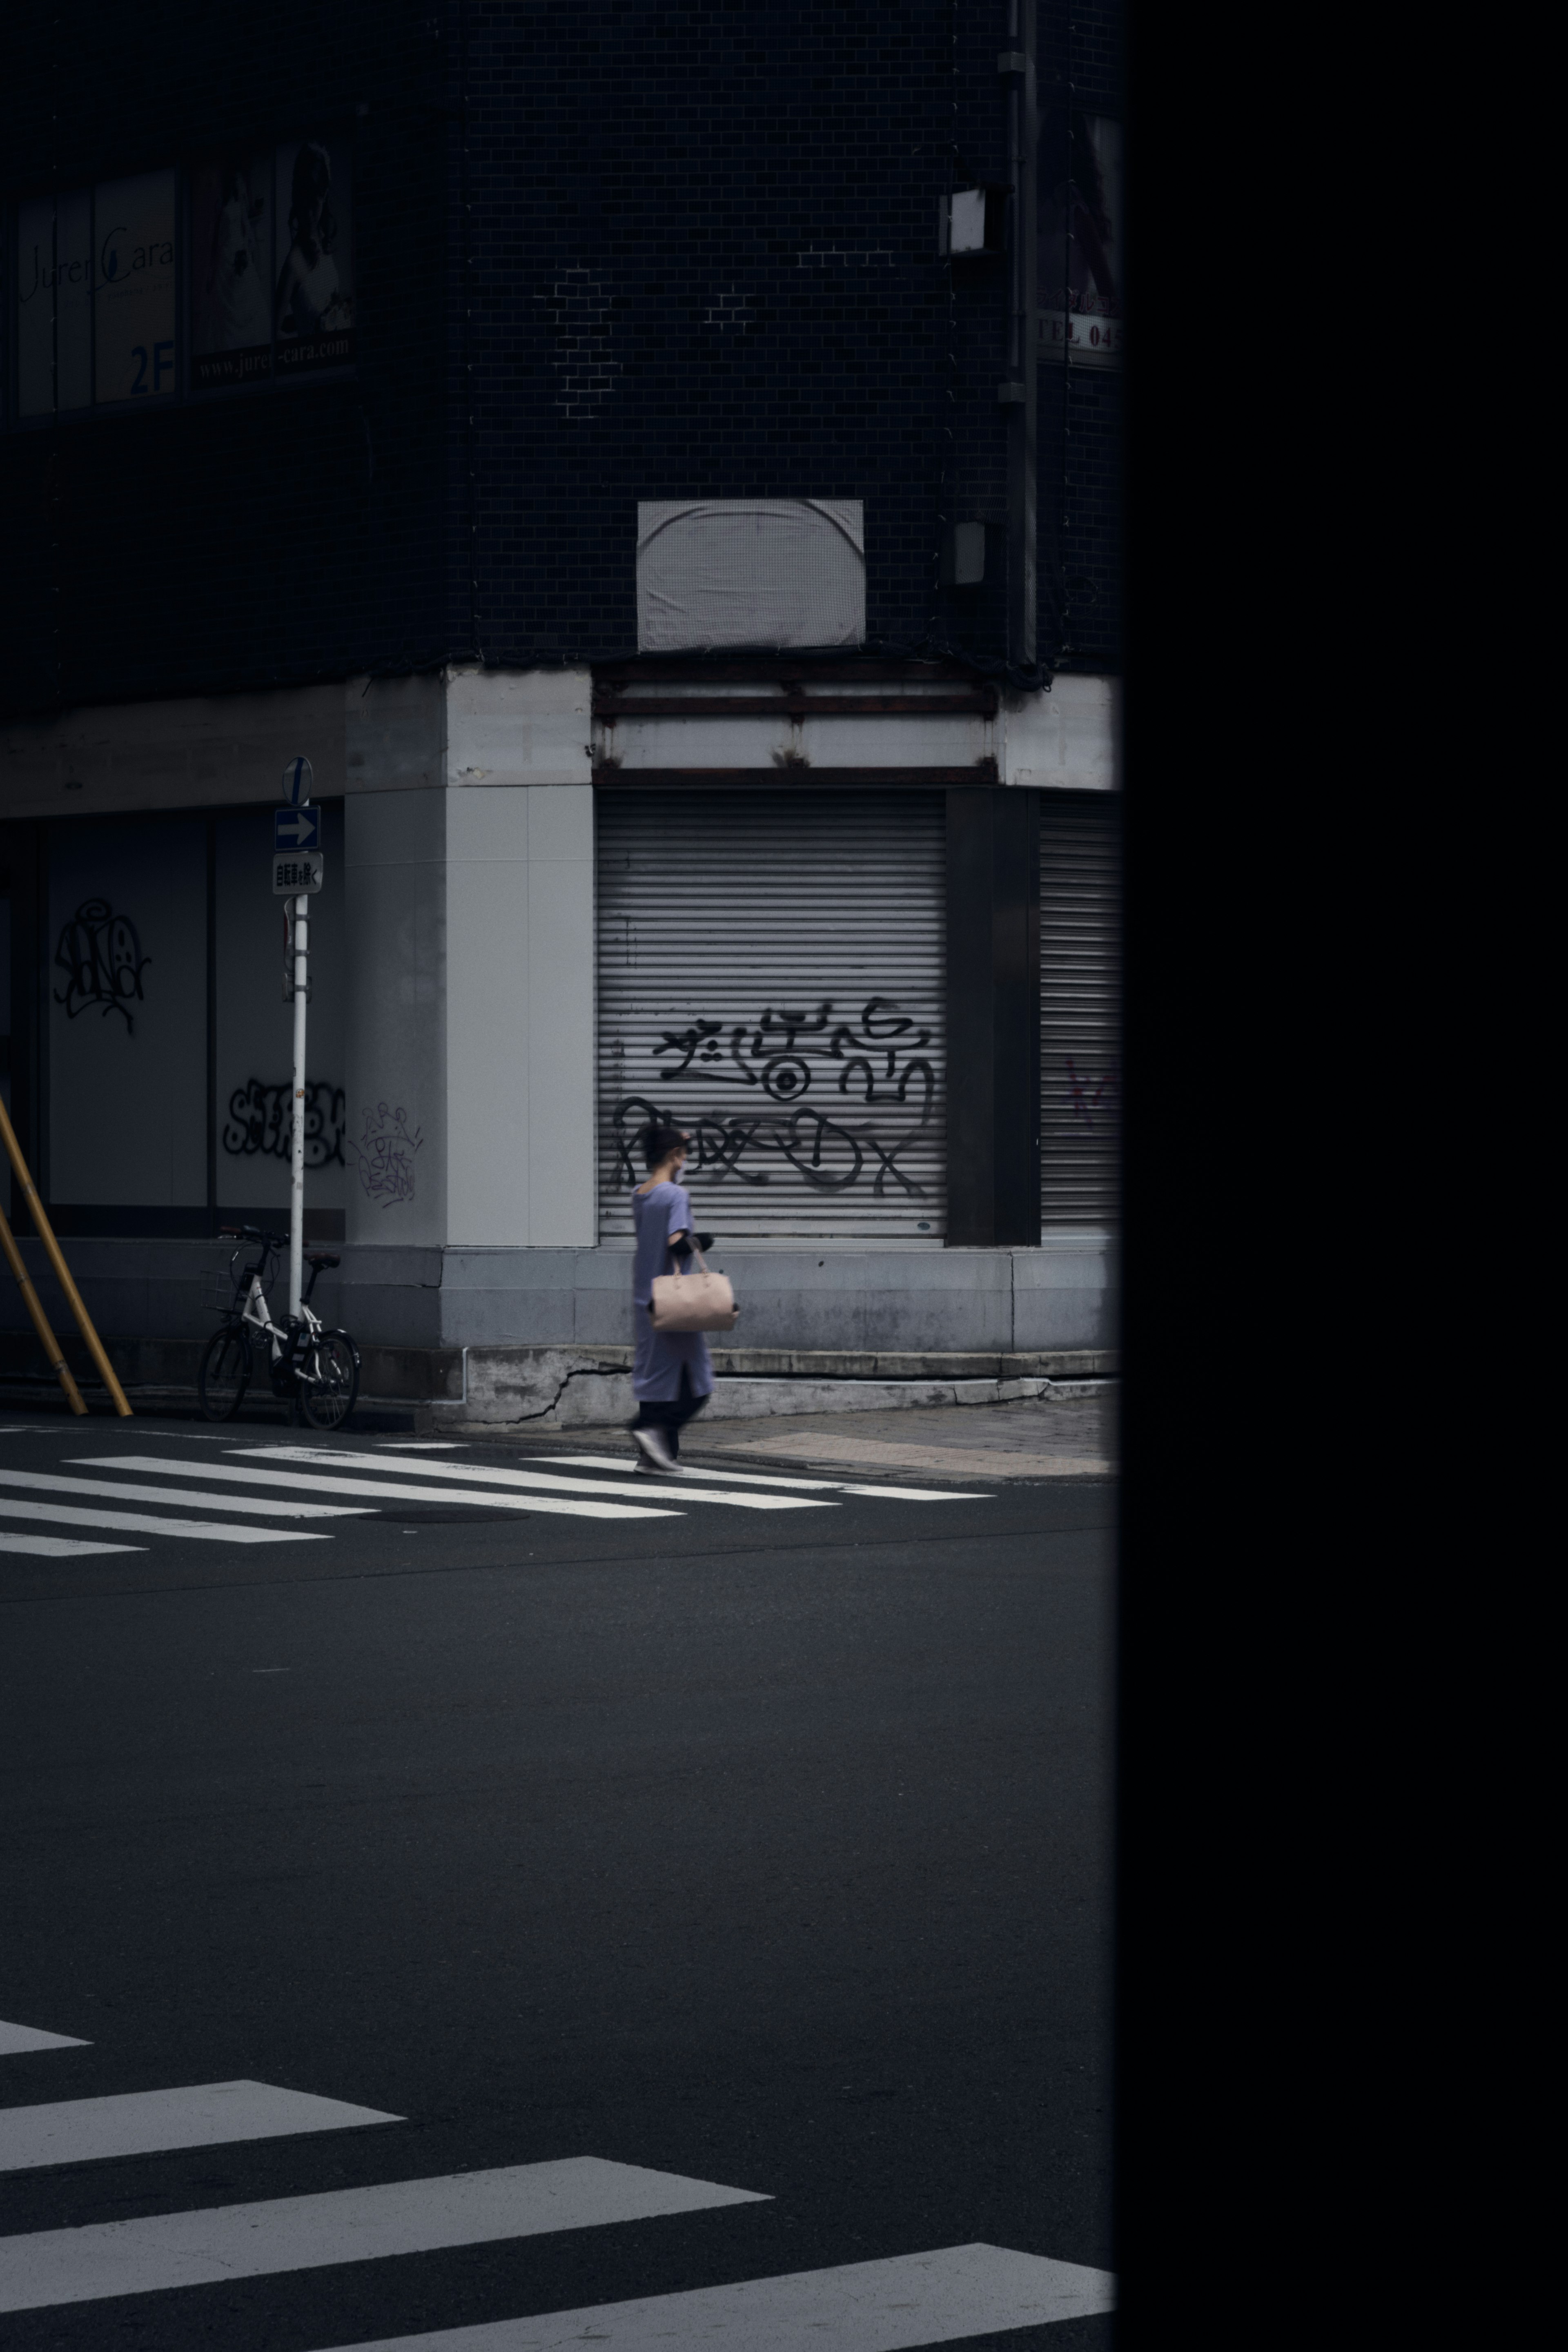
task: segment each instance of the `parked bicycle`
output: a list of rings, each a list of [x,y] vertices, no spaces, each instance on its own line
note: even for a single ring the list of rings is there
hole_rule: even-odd
[[[309,1303],[321,1273],[339,1266],[340,1256],[323,1252],[304,1253],[310,1276],[302,1296],[300,1316],[281,1326],[272,1318],[264,1286],[275,1278],[279,1252],[288,1247],[288,1235],[247,1226],[220,1228],[222,1237],[258,1245],[258,1255],[242,1266],[243,1246],[235,1250],[228,1262],[229,1302],[219,1308],[225,1321],[207,1344],[199,1370],[199,1396],[205,1417],[216,1422],[233,1420],[247,1392],[256,1352],[264,1350],[272,1394],[316,1429],[335,1430],[346,1421],[357,1399],[361,1359],[349,1332],[326,1328]]]

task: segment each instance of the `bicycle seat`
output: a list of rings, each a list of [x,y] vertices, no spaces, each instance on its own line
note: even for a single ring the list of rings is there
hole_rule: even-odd
[[[319,1269],[331,1269],[340,1265],[342,1258],[338,1255],[321,1252],[306,1252],[304,1255],[306,1263]]]

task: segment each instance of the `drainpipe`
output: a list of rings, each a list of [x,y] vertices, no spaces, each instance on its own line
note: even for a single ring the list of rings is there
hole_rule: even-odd
[[[1006,92],[1008,164],[1012,198],[1006,376],[997,392],[1008,417],[1008,652],[1013,665],[1031,668],[1037,661],[1037,521],[1036,460],[1037,391],[1037,189],[1036,0],[1008,0],[1008,47],[996,59]]]

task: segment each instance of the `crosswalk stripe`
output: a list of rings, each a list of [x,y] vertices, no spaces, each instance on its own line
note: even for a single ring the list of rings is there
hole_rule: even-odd
[[[121,1456],[79,1458],[75,1466],[90,1467],[122,1466],[174,1477],[198,1473],[203,1478],[230,1483],[288,1487],[316,1493],[363,1496],[380,1501],[401,1500],[427,1504],[438,1499],[484,1507],[602,1518],[636,1519],[656,1518],[672,1514],[615,1501],[570,1502],[547,1496],[511,1496],[482,1491],[460,1491],[443,1496],[430,1487],[378,1479],[285,1475],[279,1470],[256,1470],[208,1463],[188,1464],[157,1457]],[[584,1494],[602,1496],[604,1490],[575,1482],[557,1481]],[[351,1460],[374,1467],[370,1457],[350,1456]],[[307,1460],[316,1458],[305,1449],[299,1449]]]
[[[896,1486],[880,1482],[874,1485],[858,1484],[841,1480],[820,1480],[780,1477],[769,1474],[742,1473],[715,1469],[703,1462],[693,1474],[704,1481],[770,1486],[811,1487],[836,1495],[928,1502],[992,1499],[989,1495],[961,1493],[953,1489],[930,1490]],[[538,1460],[593,1467],[616,1474],[636,1474],[637,1465],[610,1456],[539,1456]]]
[[[401,2121],[401,2116],[249,2080],[232,2081],[0,2109],[0,2172]]]
[[[16,1472],[0,1468],[0,1486],[110,1499],[174,1503],[187,1507],[246,1510],[254,1515],[281,1517],[336,1517],[368,1515],[364,1507],[286,1499],[240,1499],[226,1495],[183,1488],[178,1493],[149,1488],[144,1485],[65,1477],[47,1474]]]
[[[433,1479],[458,1480],[533,1495],[543,1490],[602,1496],[605,1491],[600,1481],[566,1478],[545,1473],[469,1465],[457,1465],[421,1461],[401,1465],[407,1472]],[[668,1488],[671,1501],[711,1503],[752,1509],[779,1510],[835,1507],[829,1502],[780,1496],[710,1492],[682,1480],[678,1490]],[[234,1449],[248,1457],[301,1464],[327,1463],[346,1466],[372,1466],[375,1458],[362,1454],[287,1445]]]
[[[734,2284],[336,2347],[334,2352],[574,2352],[586,2342],[609,2352],[898,2352],[1107,2313],[1115,2308],[1114,2278],[1105,2272],[981,2243],[766,2278]]]
[[[19,1503],[0,1499],[0,1517],[175,1537],[193,1539],[257,1544],[327,1540],[324,1537],[295,1529],[285,1531],[215,1524],[197,1520],[175,1520],[127,1512],[112,1512],[47,1503]]]
[[[845,1483],[839,1490],[844,1494],[859,1497],[909,1501],[926,1503],[994,1499],[992,1496],[979,1492],[966,1492],[954,1489],[930,1490],[896,1486],[879,1481],[873,1485]]]
[[[24,1536],[0,1532],[0,1551],[49,1558],[77,1557],[85,1555],[131,1553],[143,1551],[147,1547],[35,1535]]]
[[[9,2055],[65,2047],[89,2047],[89,2043],[78,2038],[61,2035],[0,2020],[0,2055]],[[126,1549],[121,1547],[101,1549]]]
[[[807,1489],[833,1494],[843,1490],[841,1480],[795,1477],[765,1474],[746,1474],[713,1469],[704,1462],[698,1475],[710,1482],[737,1483],[773,1487]],[[549,1456],[541,1454],[530,1458],[539,1461],[609,1473],[637,1475],[637,1464],[623,1457],[605,1454]]]
[[[31,2233],[0,2240],[0,2311],[22,2310],[345,2263],[768,2200],[756,2193],[589,2157]]]

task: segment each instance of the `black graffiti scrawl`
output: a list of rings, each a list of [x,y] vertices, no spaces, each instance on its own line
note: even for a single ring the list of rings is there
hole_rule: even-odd
[[[287,1079],[272,1086],[252,1077],[232,1094],[221,1144],[226,1154],[236,1157],[267,1156],[288,1161],[291,1155],[292,1083]],[[345,1090],[321,1080],[310,1080],[305,1090],[304,1147],[306,1169],[318,1170],[332,1165],[344,1166]]]
[[[629,1182],[639,1177],[630,1147],[637,1130],[650,1121],[681,1124],[691,1136],[690,1164],[697,1172],[758,1187],[790,1170],[821,1192],[847,1192],[868,1175],[873,1196],[884,1196],[889,1181],[910,1195],[924,1199],[927,1191],[897,1163],[931,1127],[936,1084],[934,1066],[922,1051],[933,1034],[906,1016],[892,999],[872,998],[854,1020],[837,1019],[831,1000],[810,1009],[768,1008],[755,1023],[728,1024],[699,1018],[685,1029],[664,1031],[651,1058],[663,1063],[655,1084],[681,1086],[689,1099],[693,1084],[751,1089],[759,1098],[752,1107],[678,1113],[643,1095],[628,1095],[616,1103],[612,1116],[619,1160]],[[814,1090],[818,1101],[808,1108],[804,1098]]]
[[[104,1018],[116,1012],[124,1019],[128,1034],[135,1034],[132,1004],[143,1001],[142,974],[153,960],[142,953],[137,929],[130,918],[115,913],[107,898],[94,898],[84,900],[61,929],[54,963],[66,974],[66,989],[55,992],[55,1002],[64,1006],[69,1019],[96,1005]]]

